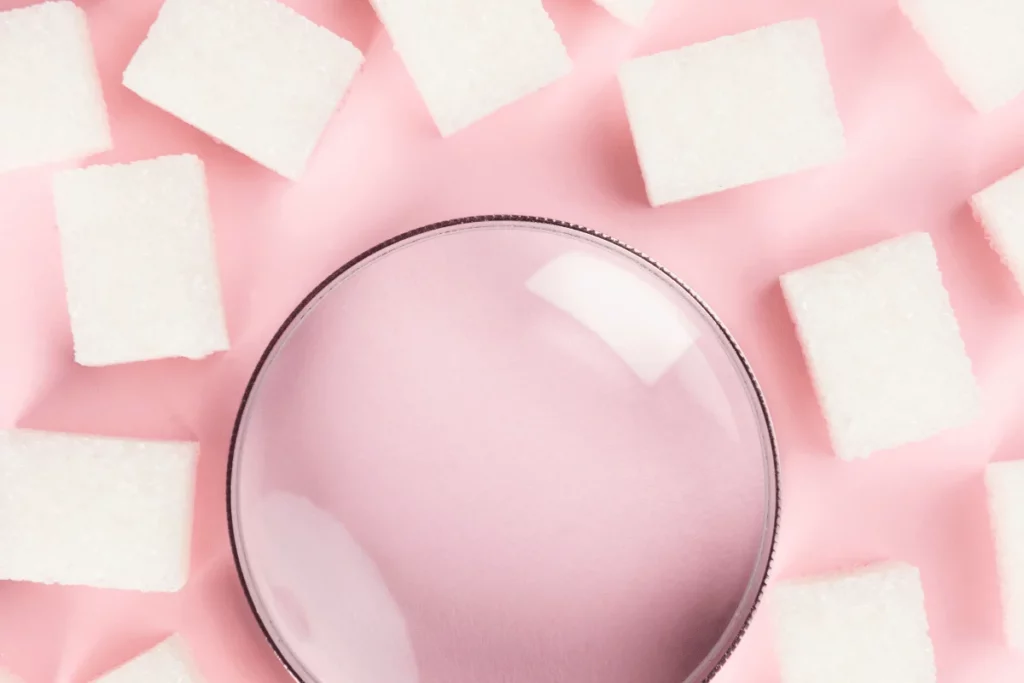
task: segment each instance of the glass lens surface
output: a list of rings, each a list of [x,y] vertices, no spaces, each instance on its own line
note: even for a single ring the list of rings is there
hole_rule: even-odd
[[[239,568],[258,618],[285,664],[306,683],[678,683],[703,680],[724,659],[749,619],[766,573],[776,522],[776,462],[766,411],[749,371],[726,333],[700,302],[652,263],[609,240],[566,226],[521,220],[488,220],[423,230],[376,249],[338,273],[290,320],[261,363],[242,407],[233,445],[230,481],[231,526]]]

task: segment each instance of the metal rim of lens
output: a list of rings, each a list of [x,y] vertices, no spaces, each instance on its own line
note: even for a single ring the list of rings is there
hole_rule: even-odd
[[[615,238],[583,226],[554,219],[517,215],[494,214],[460,218],[434,223],[399,234],[363,252],[332,272],[306,295],[281,324],[262,353],[246,385],[233,425],[228,454],[226,492],[228,532],[234,565],[248,605],[273,652],[291,676],[301,683],[320,683],[311,676],[304,678],[278,641],[261,612],[247,575],[234,507],[235,486],[234,481],[237,450],[246,412],[258,381],[282,340],[311,304],[315,303],[333,283],[372,257],[403,242],[451,228],[489,223],[515,223],[538,227],[550,226],[606,243],[641,261],[684,292],[715,327],[740,365],[759,409],[763,443],[770,452],[771,461],[766,469],[766,518],[762,544],[752,576],[735,615],[715,645],[694,672],[706,671],[699,683],[708,683],[717,675],[741,642],[763,598],[776,551],[781,513],[780,464],[777,440],[765,397],[749,363],[732,334],[702,298],[670,271],[649,256]],[[692,675],[681,683],[691,683]]]

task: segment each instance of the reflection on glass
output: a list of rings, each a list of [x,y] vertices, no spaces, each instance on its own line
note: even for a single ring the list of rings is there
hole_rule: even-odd
[[[624,269],[602,258],[581,252],[570,252],[554,259],[530,277],[526,284],[530,291],[571,316],[602,339],[646,384],[655,384],[695,341],[696,331],[679,315],[678,305],[633,272]]]
[[[416,683],[418,679],[414,654],[403,616],[374,562],[339,521],[304,498],[284,492],[277,492],[260,499],[262,525],[258,526],[259,542],[269,549],[261,578],[269,587],[277,619],[296,636],[291,646],[301,654],[310,670],[330,670],[336,672],[339,681],[362,682]]]

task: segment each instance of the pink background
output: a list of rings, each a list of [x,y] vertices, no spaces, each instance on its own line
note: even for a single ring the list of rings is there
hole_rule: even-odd
[[[202,444],[192,578],[182,594],[161,596],[0,583],[0,662],[33,683],[87,681],[178,629],[187,637],[209,681],[267,683],[288,681],[248,612],[231,563],[224,512],[224,470],[231,423],[248,373],[276,326],[303,294],[344,260],[388,236],[435,220],[478,213],[524,213],[558,217],[610,233],[653,255],[696,289],[733,330],[763,384],[776,422],[783,460],[783,529],[774,576],[785,578],[882,559],[906,560],[921,566],[942,683],[1019,681],[1024,658],[1002,646],[999,604],[981,473],[986,461],[1017,457],[1024,442],[1023,383],[1024,302],[966,207],[969,195],[1024,163],[1024,100],[984,117],[972,111],[898,12],[895,0],[662,0],[643,30],[628,29],[585,0],[545,0],[577,66],[573,76],[445,141],[437,135],[408,76],[364,0],[291,0],[301,12],[355,42],[368,60],[302,182],[291,184],[142,101],[119,85],[119,76],[156,13],[156,0],[78,0],[89,14],[117,149],[89,161],[110,162],[181,152],[198,152],[207,164],[233,351],[201,362],[171,361],[102,369],[73,365],[47,168],[0,177],[0,424],[145,437],[198,438]],[[914,229],[931,232],[983,391],[984,417],[969,428],[859,464],[842,464],[833,457],[776,279],[783,272]],[[805,15],[818,18],[849,143],[848,158],[840,165],[656,210],[648,208],[614,74],[623,59]],[[719,681],[779,681],[764,609]],[[0,10],[32,3],[0,0]]]

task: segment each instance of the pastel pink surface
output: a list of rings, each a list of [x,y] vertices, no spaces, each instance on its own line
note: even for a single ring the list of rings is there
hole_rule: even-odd
[[[985,117],[975,114],[890,0],[660,1],[645,29],[629,30],[587,0],[546,1],[578,67],[571,77],[445,141],[439,138],[403,67],[363,0],[295,0],[289,4],[356,43],[368,60],[301,182],[292,185],[137,98],[119,85],[121,73],[157,11],[155,0],[79,0],[88,12],[117,148],[89,162],[122,161],[180,152],[200,153],[207,165],[233,351],[198,363],[174,361],[98,370],[73,365],[47,168],[0,176],[0,427],[18,426],[148,437],[198,438],[202,445],[192,579],[180,595],[154,596],[1,583],[0,663],[32,683],[86,681],[180,629],[210,681],[271,683],[289,680],[264,642],[246,606],[231,563],[224,512],[225,464],[231,423],[248,374],[277,325],[307,291],[341,263],[365,248],[412,227],[455,216],[504,212],[546,215],[584,224],[619,237],[657,258],[700,293],[738,337],[766,392],[780,439],[783,469],[783,528],[775,575],[785,578],[883,559],[907,560],[921,567],[942,682],[1017,682],[1024,659],[1004,647],[981,470],[988,460],[1018,457],[1024,441],[1021,345],[1024,341],[1024,302],[966,207],[968,196],[1024,163],[1024,101]],[[834,460],[776,279],[781,273],[914,229],[931,232],[983,393],[985,417],[968,428],[855,465]],[[652,211],[647,205],[614,72],[624,59],[804,15],[818,18],[849,143],[848,159],[841,165]],[[719,681],[778,682],[764,609]],[[0,10],[32,3],[0,0]]]

